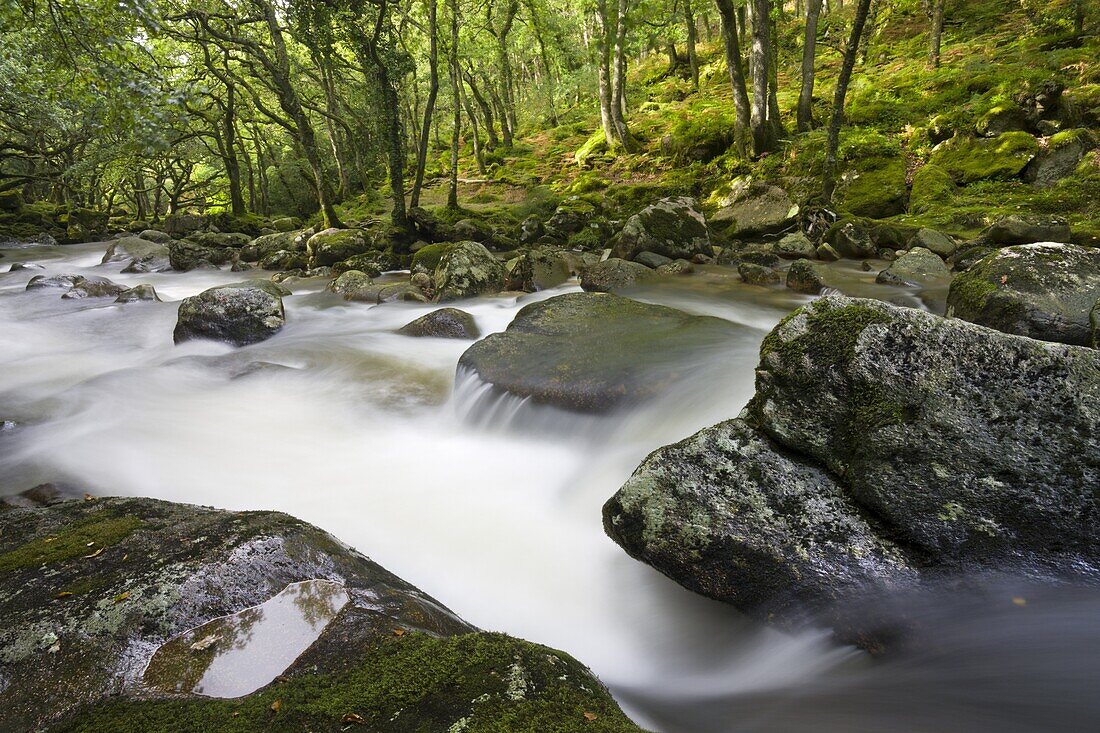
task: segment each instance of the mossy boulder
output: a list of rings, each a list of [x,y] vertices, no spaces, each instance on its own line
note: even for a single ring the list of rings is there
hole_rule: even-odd
[[[162,302],[155,290],[154,286],[147,284],[141,284],[124,290],[117,296],[115,303],[150,302]]]
[[[240,249],[252,242],[252,237],[248,234],[241,232],[222,232],[208,231],[206,232],[196,232],[186,236],[185,240],[204,246],[214,248],[223,248]]]
[[[846,221],[831,229],[825,236],[828,241],[843,257],[854,259],[866,259],[876,257],[878,248],[870,229],[862,223],[853,221]]]
[[[923,214],[934,210],[939,207],[949,206],[955,199],[957,187],[953,178],[947,171],[936,165],[929,164],[921,167],[914,173],[909,199],[909,212],[915,214]]]
[[[379,731],[426,730],[565,730],[582,728],[613,733],[639,733],[588,670],[564,653],[497,634],[480,633],[430,597],[314,526],[275,512],[229,512],[147,499],[107,499],[63,501],[47,508],[0,509],[0,610],[5,620],[0,638],[5,684],[0,693],[0,729],[13,730],[160,732],[337,730],[357,723]],[[234,700],[164,692],[148,683],[143,671],[155,651],[167,641],[216,618],[248,611],[294,584],[320,580],[339,588],[347,600],[334,616],[318,622],[317,637],[287,669],[271,669],[271,683]],[[214,656],[204,649],[187,651],[189,663],[200,664]]]
[[[504,333],[493,334],[470,347],[461,357],[458,369],[472,371],[485,381],[510,394],[540,403],[578,412],[601,413],[656,397],[680,380],[689,379],[700,354],[719,347],[745,331],[743,327],[718,318],[693,315],[667,307],[646,304],[607,293],[569,293],[523,307]]]
[[[521,290],[527,292],[534,292],[555,287],[564,283],[576,274],[578,261],[567,251],[547,246],[533,248],[521,254],[513,261],[509,263],[507,287],[511,290]]]
[[[1100,412],[1100,353],[1092,349],[1042,342],[875,301],[828,297],[804,307],[785,319],[764,341],[754,397],[747,411],[752,421],[780,446],[819,463],[841,479],[849,496],[885,526],[893,539],[924,554],[926,562],[947,566],[968,562],[1019,562],[1019,552],[1045,556],[1052,568],[1069,567],[1065,555],[1100,561],[1100,533],[1091,519],[1100,508]]]
[[[1074,174],[1078,166],[1088,153],[1097,147],[1097,137],[1092,131],[1085,129],[1074,129],[1057,133],[1050,138],[1046,146],[1024,171],[1024,180],[1040,188],[1050,188],[1063,179]]]
[[[154,242],[143,237],[127,236],[112,242],[106,250],[101,262],[102,264],[125,263],[123,272],[159,272],[171,269],[169,250],[167,244]]]
[[[791,264],[787,271],[785,279],[786,287],[798,293],[814,295],[818,294],[827,287],[831,287],[833,270],[824,263],[806,259],[800,259]]]
[[[350,257],[368,252],[379,248],[368,232],[362,229],[340,229],[330,228],[317,233],[310,237],[306,243],[306,247],[309,257],[309,267],[331,266]]]
[[[73,208],[68,211],[66,218],[66,227],[65,240],[71,242],[77,242],[92,241],[106,232],[108,226],[109,212],[101,212],[86,208]]]
[[[377,277],[385,272],[402,269],[402,258],[396,255],[391,251],[385,250],[383,251],[374,251],[354,256],[332,266],[333,273],[338,275],[345,271],[356,270],[369,273],[372,277]]]
[[[462,339],[477,339],[480,335],[480,331],[473,316],[465,311],[453,308],[441,308],[416,319],[399,329],[397,333],[408,336]]]
[[[904,213],[907,207],[908,195],[906,163],[903,157],[889,158],[874,158],[868,161],[861,161],[858,166],[848,170],[842,177],[837,192],[840,209],[855,216],[885,218]]]
[[[373,277],[365,272],[357,270],[349,270],[340,274],[327,285],[327,291],[343,296],[346,300],[360,300],[358,294],[374,285]]]
[[[602,129],[594,132],[589,137],[574,154],[574,162],[581,167],[586,167],[591,165],[598,157],[602,156],[609,151],[609,147]]]
[[[429,244],[422,247],[415,252],[412,257],[411,266],[412,270],[417,271],[434,272],[444,254],[450,250],[454,245],[448,242],[443,243]]]
[[[279,271],[308,268],[309,262],[307,255],[303,252],[286,250],[278,250],[265,256],[260,260],[259,264],[262,269],[272,271]]]
[[[78,276],[74,280],[70,289],[60,297],[64,299],[75,300],[88,298],[117,297],[127,288],[102,277],[90,276]]]
[[[236,250],[228,247],[213,247],[204,245],[188,240],[174,240],[168,244],[169,260],[172,269],[179,271],[189,271],[194,269],[215,267],[232,262],[235,258]]]
[[[906,245],[909,249],[920,247],[933,252],[941,258],[950,258],[956,253],[958,246],[950,236],[936,230],[928,228],[920,228],[908,241]]]
[[[208,339],[227,342],[239,347],[265,340],[276,334],[285,325],[285,314],[282,299],[289,291],[269,281],[251,280],[208,289],[197,295],[186,298],[180,304],[174,338],[176,344],[193,339]]]
[[[169,233],[154,229],[146,228],[139,231],[137,236],[148,241],[161,244],[166,244],[173,240],[173,238]]]
[[[1068,244],[1034,243],[1004,248],[984,258],[957,276],[948,295],[948,314],[1005,332],[1042,340],[1081,345],[1092,345],[1090,313],[1100,294],[1100,250]]]
[[[754,285],[766,285],[777,284],[781,282],[781,274],[772,268],[747,262],[743,262],[738,267],[738,272],[743,282]]]
[[[1064,217],[1049,215],[1028,215],[1013,215],[999,219],[987,228],[982,234],[982,239],[991,244],[999,246],[1027,244],[1037,242],[1069,242],[1072,236],[1071,226]]]
[[[717,208],[710,220],[715,227],[724,228],[727,235],[732,238],[741,238],[781,231],[794,222],[800,210],[786,191],[780,187],[756,182],[749,178],[738,178],[714,196],[713,203]]]
[[[290,232],[300,229],[302,225],[301,220],[295,217],[281,217],[273,220],[271,226],[278,232]]]
[[[315,232],[311,229],[305,230],[295,230],[264,235],[256,238],[240,249],[240,259],[249,262],[256,262],[276,252],[282,251],[306,253],[308,240]]]
[[[697,254],[712,255],[710,234],[706,219],[697,208],[694,200],[686,197],[665,198],[628,218],[613,247],[613,256],[623,259],[630,260],[643,251],[653,252],[673,259],[684,258],[689,259]]]
[[[0,191],[0,212],[13,213],[18,213],[23,208],[24,200],[21,192],[16,189],[9,189],[4,191]]]
[[[599,213],[598,207],[593,203],[585,198],[574,195],[562,201],[551,216],[545,223],[546,233],[561,236],[568,236],[585,230],[590,224],[594,223]]]
[[[973,138],[957,136],[935,147],[929,162],[944,170],[958,185],[966,185],[984,180],[1007,180],[1018,178],[1028,165],[1039,154],[1039,145],[1035,138],[1025,132],[1009,132],[993,138]]]
[[[925,288],[946,286],[951,280],[953,274],[938,254],[922,247],[915,247],[900,256],[876,277],[876,282],[880,283]]]
[[[647,266],[618,258],[610,258],[587,268],[581,276],[581,286],[585,291],[594,292],[612,293],[626,291],[657,279],[657,274]]]
[[[467,298],[496,293],[504,289],[506,274],[503,264],[480,243],[471,241],[457,242],[445,251],[441,257],[433,275],[433,284],[437,300],[444,301]]]
[[[799,259],[815,257],[816,249],[812,241],[802,232],[797,232],[787,235],[775,242],[771,249],[774,254],[784,259]]]

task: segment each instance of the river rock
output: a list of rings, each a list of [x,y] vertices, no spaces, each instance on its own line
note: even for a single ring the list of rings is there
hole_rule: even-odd
[[[673,259],[689,259],[697,254],[712,255],[710,235],[705,217],[697,208],[694,200],[688,197],[664,198],[629,218],[620,233],[613,249],[613,256],[631,261],[638,254],[645,251],[652,252]]]
[[[279,251],[306,253],[308,239],[315,233],[312,229],[273,233],[258,237],[240,249],[240,259],[247,261],[259,261]]]
[[[83,276],[72,274],[62,274],[49,277],[42,275],[36,275],[29,280],[26,287],[27,291],[38,289],[55,288],[71,288]]]
[[[645,251],[640,253],[633,258],[634,262],[644,265],[652,269],[656,269],[663,265],[673,261],[672,258],[653,252]]]
[[[719,207],[712,219],[715,225],[726,226],[726,235],[736,238],[782,231],[793,223],[800,209],[792,200],[787,192],[781,188],[752,181],[748,179],[739,179],[732,184],[730,193],[718,201]]]
[[[545,246],[533,248],[519,256],[509,269],[507,285],[509,289],[535,292],[555,287],[568,281],[574,274],[574,264],[568,251]]]
[[[853,222],[848,222],[831,234],[831,244],[841,256],[853,259],[865,259],[877,257],[878,249],[872,238],[871,234],[865,227]]]
[[[1072,232],[1069,223],[1062,217],[1047,215],[1012,215],[998,220],[983,232],[983,239],[994,245],[1004,246],[1043,242],[1066,242],[1070,240]]]
[[[275,512],[229,512],[147,499],[105,498],[63,502],[47,508],[0,509],[0,653],[5,681],[0,693],[0,729],[11,730],[153,731],[179,729],[181,722],[215,721],[212,731],[229,719],[239,731],[283,728],[276,720],[311,730],[336,730],[359,723],[366,730],[390,730],[397,715],[410,730],[506,729],[519,717],[538,730],[586,729],[640,733],[623,715],[599,681],[567,654],[508,637],[476,631],[437,601],[312,525]],[[323,580],[347,600],[334,617],[314,623],[319,635],[287,669],[271,669],[272,684],[244,697],[226,700],[185,693],[166,693],[146,684],[145,667],[163,643],[208,622],[264,603],[294,583]],[[241,624],[236,637],[203,639],[182,650],[179,671],[199,676],[215,656],[252,642]],[[593,727],[583,715],[586,711],[602,723]]]
[[[783,237],[772,245],[772,251],[778,256],[785,259],[811,259],[815,257],[816,248],[809,238],[801,232],[796,232]]]
[[[169,248],[167,244],[150,240],[143,237],[127,236],[112,242],[106,251],[101,262],[105,263],[123,262],[127,263],[121,272],[126,273],[151,272],[160,272],[172,269],[170,259]]]
[[[332,271],[338,275],[346,271],[355,270],[368,273],[371,277],[377,277],[386,272],[402,269],[402,262],[391,251],[373,251],[353,256],[332,266]]]
[[[1043,340],[1090,346],[1092,342],[1089,314],[1100,295],[1100,250],[1068,244],[1034,243],[1003,248],[984,258],[957,276],[948,295],[948,314],[1006,332]]]
[[[260,267],[265,270],[272,271],[277,271],[301,269],[307,269],[309,262],[308,257],[304,252],[285,250],[279,250],[264,256],[259,262]]]
[[[951,237],[938,231],[928,228],[921,228],[907,243],[908,248],[922,247],[945,259],[952,257],[957,252],[957,245]]]
[[[378,248],[364,229],[343,229],[329,228],[315,234],[309,238],[306,244],[310,267],[331,266],[348,258]]]
[[[64,299],[78,299],[102,297],[116,297],[126,289],[124,286],[115,283],[106,278],[92,276],[94,277],[77,277],[68,291],[61,296]]]
[[[581,286],[585,291],[610,293],[623,291],[657,279],[658,275],[652,270],[641,264],[617,258],[611,258],[590,267],[583,273],[581,280]]]
[[[356,270],[350,270],[342,273],[331,282],[326,289],[342,296],[347,300],[357,300],[356,293],[372,286],[374,281],[369,274]]]
[[[446,301],[497,293],[504,289],[506,272],[502,263],[480,243],[472,241],[461,241],[446,249],[439,261],[433,276],[433,283],[437,300]]]
[[[761,618],[777,617],[785,622],[849,595],[909,585],[917,577],[903,551],[881,534],[875,523],[844,491],[829,471],[782,450],[746,420],[735,419],[710,427],[678,443],[658,449],[648,457],[603,508],[605,532],[635,558],[644,561],[694,591],[730,603]]]
[[[1100,560],[1100,535],[1091,519],[1100,508],[1100,410],[1100,351],[1006,335],[961,321],[867,300],[825,298],[797,310],[765,339],[757,372],[757,392],[749,408],[753,420],[778,444],[820,463],[842,478],[850,496],[890,528],[893,537],[944,563],[1021,551],[1038,553],[1075,552]]]
[[[746,262],[738,265],[738,273],[744,282],[750,284],[761,285],[778,284],[781,280],[780,274],[774,269],[764,266]]]
[[[940,256],[922,247],[916,247],[904,253],[886,269],[879,272],[875,282],[879,283],[917,287],[926,287],[947,284],[952,278],[951,272]]]
[[[271,281],[252,280],[211,288],[181,302],[174,334],[175,344],[198,338],[224,341],[240,347],[270,338],[286,324],[282,298],[290,292]]]
[[[472,370],[483,380],[511,394],[576,412],[600,413],[657,396],[678,380],[690,378],[692,355],[720,347],[744,331],[742,327],[714,317],[697,316],[667,307],[646,304],[609,294],[593,293],[569,293],[525,306],[503,333],[492,334],[469,348],[458,361],[460,370]]]
[[[819,294],[825,287],[833,287],[833,271],[824,263],[806,259],[801,259],[794,262],[787,271],[785,282],[788,288],[800,293],[814,295]]]
[[[150,229],[144,229],[137,236],[142,239],[159,244],[167,244],[174,238],[169,234],[160,230]]]
[[[115,303],[126,303],[142,301],[162,302],[155,290],[154,286],[147,284],[141,284],[136,286],[122,291],[118,296]]]
[[[211,268],[231,262],[235,252],[232,248],[224,247],[212,247],[203,245],[190,240],[171,241],[168,245],[170,266],[175,270],[184,272],[201,268]]]
[[[441,308],[414,320],[399,329],[397,333],[408,336],[462,339],[477,339],[480,335],[480,331],[473,316],[465,311],[453,308]]]

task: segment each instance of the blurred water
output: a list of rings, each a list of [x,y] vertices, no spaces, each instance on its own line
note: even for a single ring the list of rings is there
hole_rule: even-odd
[[[1016,660],[1014,670],[999,662],[1004,638],[985,635],[978,610],[969,610],[956,634],[976,655],[988,650],[1000,676],[968,696],[950,655],[876,664],[869,672],[864,657],[815,630],[789,636],[748,621],[729,607],[692,594],[621,552],[602,532],[600,508],[650,451],[738,413],[751,395],[759,343],[778,319],[807,299],[780,288],[746,287],[719,267],[638,293],[638,298],[728,319],[747,327],[725,350],[701,352],[694,376],[657,401],[621,415],[599,417],[574,415],[506,397],[487,402],[476,379],[455,379],[456,363],[469,342],[402,337],[391,332],[433,306],[349,304],[322,291],[322,281],[300,281],[286,300],[288,326],[270,341],[239,349],[207,342],[171,343],[178,299],[248,275],[218,271],[120,275],[121,264],[97,266],[105,244],[7,250],[3,263],[28,259],[47,268],[0,275],[0,420],[15,420],[19,427],[0,434],[0,484],[8,494],[47,480],[67,479],[100,494],[149,496],[228,508],[281,510],[315,523],[439,599],[471,623],[564,649],[591,666],[638,721],[670,733],[755,730],[993,730],[956,718],[941,694],[960,695],[1007,731],[1023,719],[1015,709],[1033,677],[1051,674],[1053,665]],[[22,291],[31,275],[60,273],[99,274],[125,284],[152,283],[166,302],[116,305],[107,300],[61,301],[61,290]],[[523,304],[578,288],[570,285],[536,295],[489,298],[458,304],[474,315],[483,334],[503,330]],[[1060,654],[1072,654],[1095,683],[1100,665],[1095,631],[1078,646],[1050,644]],[[917,708],[932,716],[939,727],[920,727]],[[919,306],[914,294],[893,288],[894,297]]]

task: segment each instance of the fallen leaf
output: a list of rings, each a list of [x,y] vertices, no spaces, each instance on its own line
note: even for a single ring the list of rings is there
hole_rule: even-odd
[[[49,543],[57,540],[59,538],[55,536],[52,537],[49,537],[44,540],[45,543]]]
[[[1007,275],[1002,275],[1000,279],[1001,286],[1002,285],[1008,284],[1007,283],[1008,278]]]
[[[90,554],[84,556],[84,559],[90,559],[94,558],[98,556],[104,552],[105,548],[101,548]]]
[[[587,711],[583,713],[584,717],[587,721],[595,721],[598,716],[594,713]]]
[[[284,683],[289,682],[290,678],[285,675],[279,675],[275,677],[275,681],[282,683]]]
[[[347,713],[342,717],[341,722],[343,724],[351,724],[364,725],[366,721],[363,717],[355,713]]]
[[[118,604],[126,600],[130,597],[130,591],[125,591],[114,597],[114,603]]]
[[[393,630],[393,634],[398,637],[405,636],[406,632],[404,629],[400,628],[396,628]]]
[[[61,647],[59,640],[47,649],[48,653],[53,654],[59,652]]]
[[[89,493],[85,493],[84,496],[84,500],[89,502],[95,500],[95,497]]]
[[[124,561],[128,560],[128,553],[127,553],[123,555],[122,561]]]
[[[278,713],[280,712],[282,705],[281,699],[277,699],[271,704],[270,708],[273,712]]]
[[[65,598],[73,595],[73,593],[69,591],[61,591],[55,596],[58,598]]]
[[[1020,606],[1026,606],[1027,602],[1026,598],[1020,597],[1013,597],[1011,602],[1015,605]]]
[[[86,543],[86,547],[92,547],[94,544],[95,546],[95,541],[88,541],[90,542]]]
[[[190,645],[190,649],[194,651],[205,651],[215,644],[220,638],[217,634],[211,634]]]

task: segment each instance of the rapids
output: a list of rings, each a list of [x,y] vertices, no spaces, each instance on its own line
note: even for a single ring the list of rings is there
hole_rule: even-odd
[[[434,306],[349,304],[325,292],[320,279],[290,283],[285,330],[268,341],[239,349],[208,342],[172,343],[178,299],[251,274],[222,271],[122,275],[117,264],[99,266],[105,243],[61,247],[6,247],[0,271],[0,420],[16,424],[0,433],[0,487],[9,494],[48,480],[67,480],[98,494],[143,496],[236,509],[276,509],[318,525],[433,596],[471,623],[566,650],[592,668],[639,723],[667,733],[738,731],[1002,731],[1100,729],[1100,704],[1091,690],[1100,678],[1100,597],[1075,591],[1033,593],[1000,585],[981,597],[913,598],[910,612],[924,614],[936,631],[910,652],[876,664],[817,629],[789,635],[747,620],[729,607],[695,595],[621,552],[602,532],[600,507],[650,451],[738,413],[751,396],[759,343],[770,328],[807,298],[786,291],[744,286],[733,271],[715,268],[638,293],[637,298],[743,323],[749,336],[701,356],[694,375],[658,401],[609,417],[580,416],[497,395],[454,369],[468,342],[398,336],[391,332]],[[115,304],[110,299],[62,300],[60,290],[23,291],[31,276],[65,273],[102,275],[124,285],[152,283],[165,303]],[[574,284],[532,295],[485,298],[457,304],[475,316],[483,334],[503,330],[523,304],[579,288]],[[912,291],[873,284],[874,275],[849,266],[853,293],[922,307]],[[16,261],[37,262],[46,269],[5,272]],[[1022,593],[1035,600],[1024,606],[1011,601]]]

